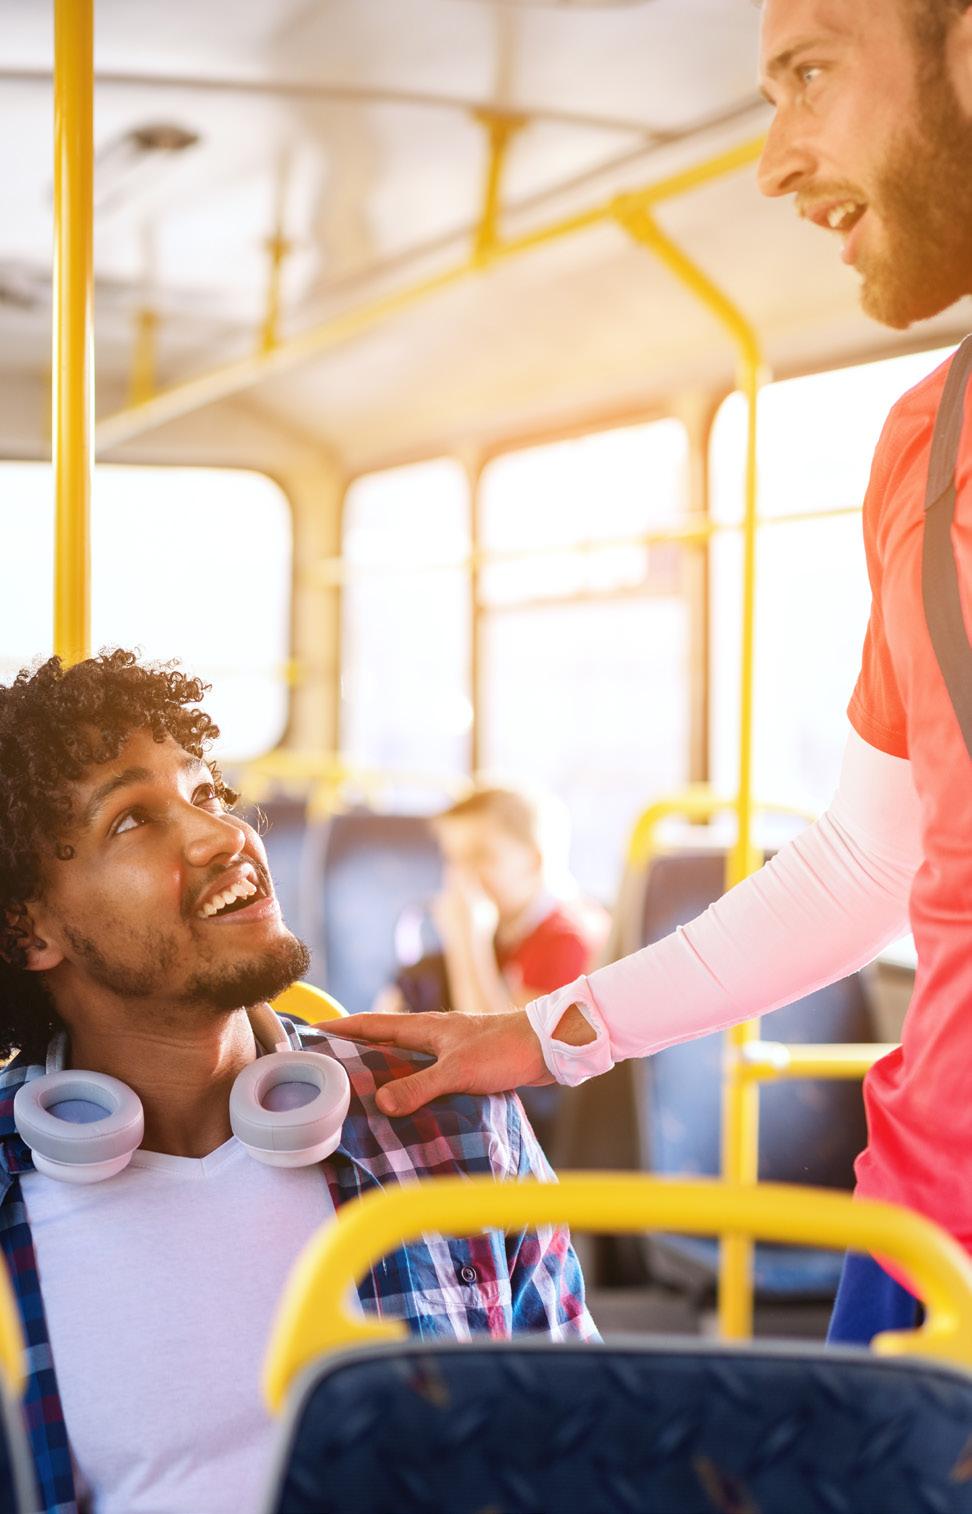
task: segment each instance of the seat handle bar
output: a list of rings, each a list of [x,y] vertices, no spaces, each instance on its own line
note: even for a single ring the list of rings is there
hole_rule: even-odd
[[[346,1206],[309,1241],[297,1261],[279,1307],[264,1368],[264,1391],[272,1411],[279,1412],[293,1377],[318,1356],[344,1347],[402,1339],[408,1334],[402,1322],[356,1315],[347,1305],[354,1286],[381,1257],[429,1232],[458,1238],[492,1228],[509,1230],[567,1223],[584,1230],[630,1233],[649,1231],[743,1236],[756,1240],[871,1252],[894,1263],[909,1279],[926,1306],[925,1322],[914,1331],[881,1333],[872,1344],[878,1354],[922,1356],[972,1369],[972,1262],[956,1240],[931,1221],[902,1207],[822,1189],[778,1184],[739,1185],[704,1179],[674,1181],[636,1174],[588,1173],[565,1175],[559,1184],[533,1181],[498,1183],[488,1178],[445,1178],[365,1195]]]

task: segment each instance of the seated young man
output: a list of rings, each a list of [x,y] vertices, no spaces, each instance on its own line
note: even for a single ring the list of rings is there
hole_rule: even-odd
[[[512,789],[490,788],[477,791],[436,817],[433,826],[445,861],[445,883],[434,910],[443,949],[441,958],[430,957],[400,974],[395,987],[381,994],[375,1009],[458,1010],[474,1013],[502,1012],[548,993],[589,970],[606,939],[609,921],[603,908],[582,898],[567,869],[567,817],[552,800],[534,799]]]
[[[454,1097],[392,1125],[375,1107],[374,1091],[401,1070],[401,1055],[362,1049],[305,1027],[292,1027],[291,1042],[331,1053],[347,1069],[353,1091],[339,1146],[327,1160],[297,1167],[264,1166],[232,1135],[228,1103],[234,1079],[261,1054],[246,1008],[271,999],[307,970],[308,953],[280,918],[260,837],[228,809],[234,798],[206,753],[218,731],[198,705],[205,687],[176,671],[141,666],[129,652],[116,651],[64,670],[55,658],[0,690],[0,1055],[20,1052],[0,1073],[0,1244],[19,1301],[29,1350],[27,1412],[43,1509],[61,1514],[246,1514],[260,1496],[273,1432],[260,1397],[260,1370],[274,1311],[300,1247],[341,1204],[376,1187],[447,1174],[490,1173],[501,1179],[551,1174],[515,1099]],[[560,1229],[506,1236],[490,1231],[457,1243],[430,1236],[377,1265],[359,1289],[364,1309],[399,1316],[423,1337],[539,1331],[560,1340],[595,1336],[568,1234]],[[83,1187],[39,1171],[14,1122],[16,1092],[44,1074],[52,1048],[71,1067],[114,1076],[136,1093],[144,1110],[144,1138],[124,1171]]]

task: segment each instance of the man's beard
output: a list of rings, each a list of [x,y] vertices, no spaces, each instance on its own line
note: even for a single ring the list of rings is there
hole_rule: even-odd
[[[168,940],[157,938],[138,965],[110,960],[93,940],[65,926],[65,931],[75,951],[83,958],[89,976],[98,984],[120,998],[142,1001],[149,998],[165,999],[171,1007],[198,1007],[220,1013],[272,999],[306,973],[310,963],[310,954],[305,944],[287,931],[256,960],[245,961],[220,969],[202,969],[172,993],[166,991],[176,965],[177,954]]]
[[[856,265],[862,278],[861,302],[865,313],[898,330],[943,311],[972,289],[972,122],[965,117],[946,72],[944,50],[928,55],[918,73],[917,92],[921,113],[917,125],[899,134],[889,148],[872,204],[885,232],[883,246],[869,253],[865,241]]]
[[[306,945],[288,932],[256,962],[242,963],[232,970],[219,975],[201,973],[191,980],[180,997],[186,1003],[205,1005],[217,1011],[228,1011],[240,1006],[249,1006],[265,1000],[271,1000],[305,974],[310,964],[310,953]]]

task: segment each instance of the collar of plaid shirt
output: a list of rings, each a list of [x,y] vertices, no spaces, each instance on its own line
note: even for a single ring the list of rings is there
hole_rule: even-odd
[[[507,1339],[514,1331],[542,1331],[556,1339],[597,1339],[597,1332],[585,1305],[582,1275],[565,1229],[505,1235],[492,1231],[460,1241],[428,1236],[382,1260],[359,1285],[363,1308],[400,1317],[418,1337],[466,1338],[473,1333]],[[327,1050],[344,1063],[352,1083],[352,1100],[338,1149],[324,1166],[335,1209],[372,1188],[447,1175],[491,1174],[498,1179],[553,1176],[515,1096],[451,1097],[392,1124],[375,1108],[375,1089],[426,1059],[356,1046],[308,1026],[290,1025],[294,1045]],[[28,1379],[24,1408],[44,1514],[79,1514],[69,1448],[55,1373],[30,1230],[18,1177],[32,1167],[30,1151],[15,1132],[12,1103],[19,1087],[45,1070],[16,1059],[0,1072],[0,1244],[21,1312],[28,1355]]]

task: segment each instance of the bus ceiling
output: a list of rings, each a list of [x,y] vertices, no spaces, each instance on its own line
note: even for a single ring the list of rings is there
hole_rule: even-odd
[[[379,0],[206,6],[205,26],[187,0],[164,9],[99,0],[95,24],[95,304],[100,418],[242,358],[233,382],[245,382],[253,402],[361,466],[378,447],[416,449],[462,434],[496,434],[515,412],[521,424],[660,403],[681,387],[729,387],[733,358],[705,313],[604,216],[588,230],[514,260],[493,257],[498,239],[515,242],[757,139],[768,118],[754,86],[755,9],[701,0],[559,5],[413,0],[390,8]],[[759,332],[777,372],[877,348],[841,268],[778,207],[760,203],[749,166],[665,204],[662,226],[721,286]],[[5,379],[44,370],[48,352],[50,231],[50,152],[51,7],[16,8],[5,18],[6,54],[0,77],[8,125],[2,148],[9,215],[0,256],[0,297]],[[251,356],[315,330],[303,362],[250,368]],[[450,277],[478,253],[484,274],[470,281]],[[767,280],[760,249],[773,237],[775,278]],[[428,285],[434,294],[415,305],[400,296]],[[199,400],[219,394],[219,383],[198,390]]]

